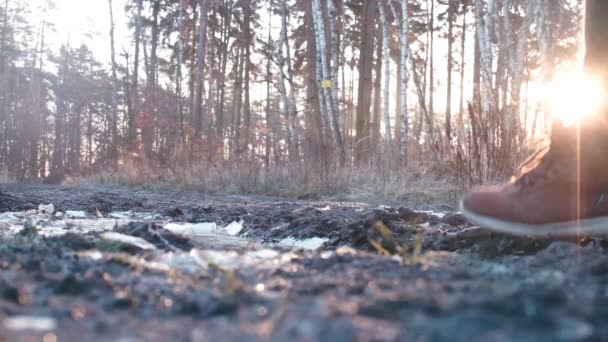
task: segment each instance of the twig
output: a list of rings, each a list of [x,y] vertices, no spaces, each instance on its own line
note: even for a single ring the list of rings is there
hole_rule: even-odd
[[[147,229],[149,233],[155,236],[168,248],[172,251],[175,252],[179,251],[180,249],[177,248],[171,244],[168,240],[163,237],[161,233],[152,229],[152,224],[150,223],[148,223],[148,227]]]

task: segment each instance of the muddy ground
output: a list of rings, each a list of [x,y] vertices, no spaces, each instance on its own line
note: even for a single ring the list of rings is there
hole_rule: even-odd
[[[80,230],[57,236],[43,236],[34,226],[15,234],[0,231],[0,341],[340,341],[587,341],[608,339],[608,244],[599,239],[582,238],[575,241],[554,241],[498,236],[468,225],[452,208],[441,206],[422,208],[360,203],[306,202],[255,196],[212,195],[190,192],[151,192],[115,188],[0,185],[0,212],[36,210],[40,204],[53,203],[56,211],[82,210],[92,217],[104,217],[116,211],[154,212],[154,219],[115,226],[114,231],[141,238],[153,245],[150,249],[104,240],[98,232]],[[244,224],[238,241],[187,236],[163,229],[165,222],[214,222],[221,226],[242,220]],[[298,239],[323,238],[325,242],[318,250],[302,250],[274,245],[288,237]]]

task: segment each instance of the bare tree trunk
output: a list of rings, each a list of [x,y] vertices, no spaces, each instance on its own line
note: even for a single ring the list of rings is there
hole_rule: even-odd
[[[528,52],[528,40],[530,28],[534,7],[534,1],[529,1],[526,10],[525,16],[518,30],[518,38],[516,41],[515,48],[510,52],[511,83],[511,87],[510,101],[507,119],[509,123],[509,129],[512,133],[510,138],[516,139],[518,135],[517,130],[519,130],[520,122],[521,92],[521,88],[523,83],[525,71],[525,63]]]
[[[299,153],[299,149],[298,147],[299,141],[297,125],[297,111],[295,95],[295,84],[293,78],[292,62],[291,47],[287,35],[287,31],[289,24],[289,12],[287,6],[286,0],[283,0],[283,6],[285,26],[283,41],[285,52],[287,71],[286,79],[289,85],[289,87],[287,95],[289,99],[289,113],[288,122],[292,134],[294,154],[294,157],[297,157]]]
[[[321,70],[323,81],[331,80],[331,76],[327,60],[327,47],[325,37],[325,25],[323,19],[322,8],[319,0],[313,0],[313,18],[315,19],[316,25],[317,39],[320,50],[321,58]],[[338,119],[339,115],[336,111],[337,109],[334,102],[332,89],[333,85],[329,86],[323,84],[326,106],[328,110],[329,123],[335,146],[338,150],[340,162],[342,164],[345,160],[345,152],[339,127]]]
[[[552,34],[550,30],[550,24],[548,16],[549,8],[549,2],[554,0],[537,0],[536,15],[535,14],[537,37],[540,52],[541,80],[545,86],[551,82],[554,68],[554,61],[552,51]],[[549,99],[546,95],[542,100],[544,128],[545,132],[550,129],[549,118]]]
[[[304,16],[304,24],[306,28],[306,77],[305,81],[306,87],[306,102],[307,104],[305,112],[308,130],[306,132],[311,138],[312,143],[311,148],[315,149],[314,153],[319,154],[326,140],[326,129],[325,120],[323,116],[324,112],[321,110],[323,101],[320,86],[322,81],[320,71],[317,67],[317,61],[318,53],[316,38],[316,32],[314,28],[312,1],[307,1]]]
[[[244,22],[246,37],[247,37],[246,42],[244,60],[245,65],[244,68],[244,92],[243,115],[244,134],[243,139],[244,143],[241,149],[246,153],[248,152],[249,148],[251,124],[251,115],[250,92],[250,73],[252,72],[251,57],[251,45],[255,43],[251,26],[251,18],[254,14],[252,12],[251,3],[247,2],[244,8],[245,12],[245,18]]]
[[[129,113],[128,122],[128,148],[130,149],[134,147],[137,134],[135,124],[135,117],[139,110],[139,91],[138,87],[139,83],[140,55],[141,35],[143,0],[137,0],[137,13],[136,22],[135,45],[133,79],[131,92],[132,98],[132,109]]]
[[[321,66],[322,61],[320,43],[317,37],[316,18],[315,20],[314,8],[312,12],[313,19],[315,48],[316,54],[316,61],[315,65],[317,96],[319,104],[320,116],[320,124],[322,135],[322,140],[323,142],[327,141],[328,127],[329,126],[328,121],[328,111],[326,107],[325,96],[322,85],[323,83],[322,67]]]
[[[370,149],[370,113],[372,81],[373,55],[374,25],[374,19],[377,9],[377,0],[363,0],[363,8],[361,24],[362,29],[359,61],[359,79],[357,101],[356,126],[355,156],[357,161],[363,161],[367,159]],[[407,0],[402,1],[407,7]]]
[[[231,152],[231,157],[238,157],[240,141],[240,132],[241,122],[242,104],[243,82],[244,56],[244,47],[240,45],[237,49],[237,53],[235,63],[233,94],[233,121],[232,130],[233,140]]]
[[[464,140],[464,90],[465,68],[466,64],[465,60],[467,23],[466,19],[467,15],[467,4],[466,1],[463,5],[463,13],[461,45],[461,54],[460,58],[461,62],[460,68],[460,89],[459,102],[458,125],[458,140],[461,144]]]
[[[289,84],[290,90],[293,85],[289,83],[289,71],[285,72],[286,65],[291,63],[290,58],[285,55],[289,45],[287,32],[288,30],[288,19],[287,21],[288,12],[286,4],[286,0],[282,0],[281,7],[281,30],[277,48],[277,56],[279,71],[279,91],[280,91],[283,103],[283,113],[287,121],[286,132],[287,145],[290,159],[294,162],[297,155],[295,136],[295,110],[292,114],[292,110],[296,105],[291,103],[292,97],[288,92],[287,85]]]
[[[177,110],[179,129],[179,135],[183,144],[186,138],[185,136],[184,125],[185,125],[184,118],[183,106],[182,91],[182,75],[183,53],[184,28],[184,0],[179,0],[178,19],[178,26],[179,34],[178,32],[177,51],[176,82]]]
[[[407,0],[401,0],[402,8],[401,27],[401,62],[400,60],[401,68],[401,114],[400,118],[401,122],[401,133],[400,131],[401,146],[400,150],[402,159],[404,163],[407,163],[408,155],[408,131],[409,127],[408,112],[407,105],[408,107],[407,91],[408,85],[407,62],[409,50],[408,34],[409,30],[409,24]]]
[[[410,52],[411,56],[412,56],[411,60],[413,80],[417,90],[419,102],[421,109],[422,117],[426,120],[429,127],[429,132],[428,130],[429,138],[429,144],[431,147],[435,145],[435,137],[432,122],[431,116],[426,106],[424,94],[424,89],[421,83],[419,75],[416,69],[415,60],[411,51]],[[433,157],[437,160],[437,156],[434,153]],[[434,152],[437,150],[433,147],[432,150]]]
[[[152,124],[157,111],[157,79],[158,59],[159,23],[160,6],[161,6],[160,0],[155,0],[152,9],[152,37],[149,67],[148,70],[149,73],[148,78],[147,92],[148,98],[148,117],[144,120],[145,122],[142,131],[142,139],[146,156],[151,157],[152,155],[155,136],[154,137],[155,129]]]
[[[203,116],[202,100],[203,96],[204,71],[206,56],[207,32],[207,27],[209,4],[209,0],[199,0],[200,11],[199,24],[199,32],[197,48],[197,58],[195,75],[193,103],[191,105],[191,112],[193,116],[193,125],[198,137],[207,120]]]
[[[382,29],[381,25],[378,25],[375,43],[375,59],[374,72],[373,95],[373,99],[371,123],[372,132],[371,133],[372,151],[378,146],[380,145],[380,130],[381,124],[382,102],[382,66],[383,60]],[[381,0],[380,1],[378,8],[382,6]]]
[[[429,118],[428,126],[429,131],[434,131],[435,126],[434,125],[435,112],[434,111],[434,94],[435,90],[434,67],[434,18],[435,15],[434,10],[434,0],[430,0],[429,19],[428,24],[429,40],[428,45],[429,53],[428,58],[429,56],[429,78],[428,82],[429,96],[428,100],[429,100],[428,110]],[[432,148],[436,148],[433,145]]]
[[[8,30],[8,22],[9,0],[5,0],[4,10],[3,17],[3,23],[2,36],[0,44],[0,62],[2,62],[3,63],[6,55]],[[0,67],[4,67],[2,63]]]
[[[224,121],[225,89],[224,85],[228,58],[228,48],[230,41],[230,26],[231,26],[234,2],[230,1],[227,1],[225,7],[226,13],[223,19],[222,30],[222,41],[221,62],[220,73],[218,83],[218,95],[216,113],[216,133],[219,145],[218,149],[223,159],[224,133]]]
[[[480,66],[481,74],[481,97],[482,111],[485,117],[490,114],[492,103],[493,89],[492,85],[493,59],[491,42],[492,18],[494,14],[494,0],[487,0],[487,8],[484,12],[484,0],[475,0],[475,15],[477,28],[477,32],[479,39],[479,45],[481,60]]]
[[[385,135],[385,140],[387,149],[391,149],[392,142],[389,104],[390,82],[390,55],[389,36],[387,20],[385,10],[385,4],[381,3],[379,6],[379,11],[382,28],[383,64],[384,64],[384,91],[383,95],[384,105],[383,111],[384,113]]]
[[[396,103],[394,116],[395,118],[394,132],[393,132],[395,151],[399,151],[401,144],[401,134],[400,136],[401,128],[401,122],[400,118],[401,110],[401,64],[399,60],[395,61],[397,68],[396,78],[396,82],[395,103]]]
[[[453,44],[454,40],[453,31],[455,16],[455,12],[457,4],[452,0],[448,0],[448,46],[447,69],[447,80],[446,103],[445,126],[445,135],[448,151],[451,147],[452,133],[452,80],[453,56]]]
[[[330,32],[331,42],[330,47],[331,63],[332,95],[336,124],[338,128],[340,127],[339,122],[340,115],[339,98],[339,90],[340,88],[338,76],[340,66],[339,65],[340,48],[338,35],[339,35],[336,21],[338,16],[336,12],[333,0],[327,0],[328,15],[330,26]]]
[[[70,48],[68,44],[65,49],[65,54],[59,76],[60,76],[56,91],[56,104],[55,127],[55,133],[53,150],[53,154],[50,179],[55,182],[62,180],[65,175],[65,141],[64,137],[65,123],[65,113],[66,109],[65,102],[65,85],[67,81],[69,62]]]
[[[111,146],[110,152],[111,159],[116,157],[116,150],[118,147],[118,136],[117,125],[118,111],[117,94],[118,90],[117,69],[115,57],[114,25],[113,8],[112,4],[112,0],[108,0],[109,5],[110,21],[110,32],[111,52],[112,74],[112,107],[111,130],[112,148]]]

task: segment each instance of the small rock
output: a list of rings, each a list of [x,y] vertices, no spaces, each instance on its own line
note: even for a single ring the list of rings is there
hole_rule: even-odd
[[[184,215],[184,213],[180,208],[174,207],[176,208],[173,208],[166,210],[165,215],[169,217],[174,218],[180,217]]]
[[[452,226],[457,226],[466,225],[468,222],[464,217],[463,215],[455,213],[451,214],[447,214],[440,220],[444,223],[448,224]]]
[[[53,204],[49,204],[45,205],[44,204],[40,204],[38,207],[38,213],[40,214],[47,215],[51,215],[55,212],[55,208]]]
[[[593,326],[587,322],[574,318],[570,318],[567,317],[560,319],[559,326],[557,333],[558,340],[565,340],[569,341],[578,340],[584,340],[590,337],[593,333]]]

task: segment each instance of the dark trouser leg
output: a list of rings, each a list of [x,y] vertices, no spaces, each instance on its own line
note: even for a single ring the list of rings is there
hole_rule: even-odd
[[[585,19],[584,23],[585,39],[585,70],[592,75],[597,75],[601,77],[605,85],[608,84],[608,0],[586,0],[585,5]]]

